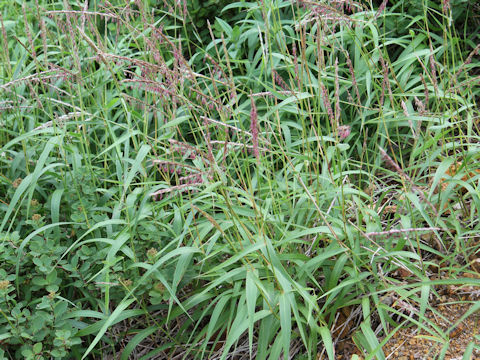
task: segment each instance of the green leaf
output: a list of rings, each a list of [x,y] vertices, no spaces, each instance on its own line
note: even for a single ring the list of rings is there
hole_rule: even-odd
[[[240,337],[248,328],[248,319],[245,318],[246,313],[246,309],[242,307],[243,308],[237,308],[237,315],[235,319],[227,336],[226,342],[223,351],[222,355],[221,360],[225,360],[228,355],[230,354],[229,351],[231,347]],[[254,322],[256,322],[271,314],[269,310],[262,310],[254,314]]]
[[[41,352],[42,350],[42,343],[35,343],[33,346],[33,350],[35,354],[37,354]]]
[[[335,360],[334,353],[334,348],[332,339],[330,331],[326,326],[321,326],[319,329],[320,336],[321,335],[325,350],[326,350],[328,358],[331,360]]]
[[[120,360],[127,360],[129,359],[131,354],[136,347],[145,339],[152,334],[158,331],[158,328],[155,326],[151,326],[149,327],[141,330],[128,342],[127,346],[125,346],[121,354]]]
[[[51,197],[50,203],[51,213],[52,223],[58,223],[59,221],[60,206],[61,200],[63,194],[65,189],[61,188],[54,191]],[[56,239],[60,237],[60,227],[56,227],[54,230]]]
[[[2,232],[11,214],[17,203],[28,187],[32,187],[31,188],[32,193],[34,188],[42,174],[51,169],[58,166],[64,166],[64,164],[51,164],[45,167],[44,166],[52,149],[53,149],[56,144],[57,146],[60,138],[57,136],[50,138],[45,147],[37,162],[34,172],[24,178],[21,183],[16,190],[14,195],[7,209],[6,213],[0,226],[0,233]]]
[[[94,160],[100,157],[112,149],[112,148],[117,147],[117,150],[119,154],[120,152],[120,144],[124,142],[130,138],[142,133],[138,130],[134,130],[125,134],[119,138],[112,144],[95,156],[92,160]]]
[[[17,253],[18,253],[17,257],[15,274],[16,276],[16,281],[15,279],[16,284],[17,292],[19,292],[19,280],[20,278],[19,273],[21,261],[20,260],[21,257],[24,256],[23,250],[28,243],[33,238],[37,235],[50,228],[66,224],[73,224],[70,222],[60,222],[62,223],[49,224],[42,227],[38,229],[33,232],[23,240],[18,249]]]
[[[249,348],[250,354],[252,354],[253,338],[253,330],[255,310],[256,302],[258,294],[257,287],[255,283],[255,278],[257,278],[257,273],[250,269],[247,269],[246,278],[246,285],[245,289],[246,295],[247,315],[249,322],[248,328],[249,344]]]
[[[291,333],[291,305],[290,301],[289,294],[283,292],[279,297],[279,312],[281,328],[281,334],[284,352],[284,358],[289,358],[290,341]]]
[[[376,336],[369,323],[367,322],[362,322],[361,324],[361,328],[363,335],[364,335],[368,345],[368,350],[371,357],[375,356],[379,360],[385,360],[385,356]]]
[[[232,36],[232,29],[230,25],[228,23],[221,19],[217,17],[215,23],[216,26],[218,23],[217,29],[219,26],[219,30],[223,30],[228,36],[228,38],[231,38]]]
[[[103,336],[109,327],[114,324],[117,319],[122,313],[135,299],[124,299],[115,309],[112,314],[108,317],[95,337],[87,349],[82,356],[82,360],[86,358],[87,356],[93,349]]]

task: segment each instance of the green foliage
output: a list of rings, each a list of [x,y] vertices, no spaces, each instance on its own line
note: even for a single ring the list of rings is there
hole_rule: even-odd
[[[14,232],[9,235],[4,235],[0,247],[0,309],[2,313],[0,320],[0,326],[1,340],[9,354],[18,358],[33,359],[64,358],[71,353],[72,347],[81,344],[81,338],[74,336],[75,332],[72,321],[68,316],[72,309],[71,305],[68,300],[59,296],[57,292],[65,279],[61,279],[53,264],[58,258],[64,249],[53,241],[38,237],[33,237],[28,250],[20,259],[16,251],[21,245],[22,241],[18,232]],[[17,275],[14,270],[17,265],[21,270]],[[5,269],[13,269],[10,273]]]
[[[214,23],[216,18],[220,18],[229,19],[229,23],[231,18],[237,14],[232,11],[228,11],[224,12],[223,10],[227,5],[231,4],[231,1],[225,0],[209,0],[205,1],[197,0],[187,1],[188,13],[202,40],[202,43],[207,44],[211,39],[208,30],[208,21],[212,24]]]
[[[0,37],[0,123],[0,358],[33,359],[181,357],[185,359],[226,358],[233,352],[259,359],[297,358],[314,359],[322,352],[332,360],[341,332],[340,314],[352,313],[347,322],[353,340],[366,357],[386,358],[382,347],[400,327],[412,324],[448,340],[448,335],[424,317],[438,284],[479,286],[478,280],[462,275],[475,270],[472,259],[478,250],[479,208],[478,87],[473,86],[479,69],[477,39],[478,10],[465,1],[452,1],[445,10],[441,4],[404,0],[390,2],[384,10],[365,2],[293,2],[289,0],[238,1],[89,2],[87,10],[75,2],[0,2],[2,18]],[[407,316],[385,297],[418,304],[418,317]],[[451,278],[433,279],[432,269]]]

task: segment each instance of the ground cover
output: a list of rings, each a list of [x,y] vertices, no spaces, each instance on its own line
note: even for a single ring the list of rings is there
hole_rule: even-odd
[[[472,1],[358,1],[348,0],[314,1],[269,0],[253,1],[47,1],[0,2],[0,359],[127,358],[140,359],[299,359],[474,358],[478,356],[479,230],[479,146],[480,8]]]

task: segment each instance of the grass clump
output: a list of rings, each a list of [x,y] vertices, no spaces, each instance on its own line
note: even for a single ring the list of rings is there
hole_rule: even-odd
[[[147,1],[113,2],[57,2],[40,0],[19,5],[0,2],[2,37],[0,159],[0,345],[3,358],[180,358],[335,359],[352,344],[358,357],[385,359],[384,345],[398,332],[413,325],[442,345],[439,358],[447,354],[451,330],[442,329],[424,314],[434,311],[441,287],[472,289],[463,302],[474,302],[478,293],[479,169],[478,7],[465,1],[422,2],[405,0],[392,2],[263,0],[235,2],[211,1],[203,13],[189,2],[165,1],[160,5]],[[467,356],[479,348],[474,337],[463,350]]]

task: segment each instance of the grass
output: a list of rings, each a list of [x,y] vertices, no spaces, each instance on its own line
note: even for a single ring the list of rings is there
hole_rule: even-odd
[[[235,2],[210,0],[201,7],[194,1],[66,2],[43,0],[12,3],[0,0],[1,17],[0,118],[0,357],[8,359],[84,358],[295,359],[338,358],[340,342],[350,338],[364,358],[386,359],[382,346],[400,330],[414,325],[444,344],[444,359],[450,334],[426,318],[441,285],[478,288],[479,178],[479,7],[469,1],[337,1],[323,2],[272,0]],[[479,347],[473,340],[465,354]]]

